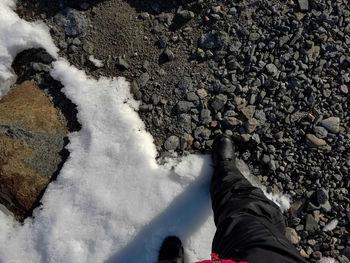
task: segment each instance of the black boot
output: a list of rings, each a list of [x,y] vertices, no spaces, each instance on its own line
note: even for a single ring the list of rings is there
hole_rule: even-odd
[[[213,144],[212,153],[212,158],[214,166],[215,167],[221,162],[226,160],[230,161],[235,161],[235,148],[232,139],[227,135],[221,134],[216,137]]]
[[[173,263],[184,263],[184,252],[181,240],[178,237],[174,236],[167,236],[169,237],[165,238],[161,246],[158,257],[158,261],[162,262]]]

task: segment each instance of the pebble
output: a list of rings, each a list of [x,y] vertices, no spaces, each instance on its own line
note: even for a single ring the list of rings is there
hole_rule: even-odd
[[[318,229],[318,224],[317,222],[311,214],[307,214],[305,224],[305,230],[308,231],[316,231],[314,230]]]
[[[315,126],[314,129],[315,134],[318,138],[322,139],[327,137],[328,133],[326,129],[323,127],[319,126]]]
[[[346,85],[342,85],[341,84],[340,89],[344,94],[348,94],[349,90],[348,91],[348,86]]]
[[[185,20],[189,20],[193,18],[194,18],[195,14],[191,11],[186,10],[182,10],[178,12],[177,15],[181,18]]]
[[[211,107],[216,111],[218,111],[222,110],[225,105],[227,101],[227,96],[222,94],[219,94],[215,96],[211,103]]]
[[[150,76],[146,71],[144,74],[143,72],[137,80],[137,82],[140,87],[144,87],[148,82],[150,78]]]
[[[201,122],[204,124],[209,124],[212,120],[211,115],[211,111],[207,109],[203,109],[200,114]]]
[[[322,120],[320,124],[324,127],[330,132],[334,133],[338,133],[339,132],[340,118],[338,117],[332,117]]]
[[[117,56],[116,63],[116,67],[121,70],[125,70],[129,68],[130,67],[126,60],[124,59],[120,56],[118,58]]]
[[[308,11],[309,9],[309,4],[308,0],[298,0],[298,3],[300,11]]]
[[[275,64],[271,63],[266,65],[266,69],[268,72],[269,73],[274,76],[276,76],[278,74],[278,70]]]
[[[173,135],[171,136],[166,140],[164,144],[164,148],[169,151],[171,150],[175,150],[179,147],[180,141],[178,137]]]
[[[306,137],[307,143],[310,147],[315,148],[322,146],[324,146],[328,143],[322,139],[316,137],[315,135],[311,134],[307,134]]]
[[[247,122],[246,125],[246,129],[248,134],[249,134],[253,133],[259,124],[259,121],[258,120],[254,118],[250,118]]]
[[[175,59],[175,55],[169,48],[165,48],[165,49],[162,54],[166,60],[167,61],[171,61]]]
[[[285,231],[285,235],[289,241],[293,244],[298,244],[300,242],[300,238],[295,230],[295,229],[288,227],[286,227]]]
[[[184,101],[179,101],[177,104],[177,112],[180,113],[185,113],[187,112],[194,106],[192,102]]]

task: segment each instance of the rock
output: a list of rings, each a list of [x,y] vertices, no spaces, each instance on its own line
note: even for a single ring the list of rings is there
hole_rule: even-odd
[[[313,62],[317,61],[318,58],[320,53],[320,46],[312,46],[307,52],[308,58],[310,62]]]
[[[195,17],[194,13],[191,11],[186,10],[182,10],[178,12],[177,15],[181,18],[185,20],[189,20]]]
[[[178,137],[173,135],[171,136],[166,140],[164,144],[164,148],[169,151],[171,150],[175,150],[179,147],[180,141]]]
[[[31,64],[33,69],[37,72],[46,72],[46,73],[50,72],[51,68],[51,66],[49,65],[43,64],[45,63],[39,63],[35,62]]]
[[[188,133],[191,133],[191,129],[192,125],[191,116],[188,114],[180,114],[178,117],[178,122],[181,127]]]
[[[204,110],[201,110],[200,119],[201,117],[201,122],[204,124],[208,124],[212,121],[211,114],[210,110],[206,109],[202,109]]]
[[[327,144],[325,140],[316,137],[315,135],[311,134],[307,134],[306,137],[307,143],[310,147],[315,148],[319,147],[324,146]]]
[[[187,112],[194,106],[192,102],[184,101],[179,101],[177,104],[177,112],[180,113],[185,113]]]
[[[199,100],[199,98],[194,92],[191,92],[187,93],[186,97],[188,101],[195,102]]]
[[[83,36],[86,34],[88,26],[87,19],[83,13],[71,8],[67,8],[62,11],[62,13],[66,19],[63,23],[65,27],[65,34],[70,37]]]
[[[327,129],[329,131],[333,133],[337,133],[339,132],[340,118],[338,117],[331,117],[326,119],[325,119],[321,121],[321,125]]]
[[[223,47],[227,45],[229,41],[229,37],[227,33],[223,31],[215,32],[217,31],[211,31],[201,36],[198,42],[199,47],[203,49],[204,50],[214,49],[218,49]]]
[[[116,67],[120,70],[125,70],[129,68],[130,67],[126,60],[124,59],[120,56],[116,59]]]
[[[150,76],[146,71],[144,74],[143,72],[137,80],[137,84],[138,82],[139,87],[144,87],[146,85],[150,78]]]
[[[259,124],[258,120],[254,119],[256,118],[252,118],[248,120],[246,124],[246,129],[248,134],[249,132],[249,134],[254,132],[256,128]]]
[[[0,156],[0,197],[7,202],[5,204],[18,218],[22,218],[31,211],[49,182],[51,177],[57,170],[59,165],[62,160],[60,154],[64,146],[64,139],[68,133],[64,117],[56,110],[54,106],[39,88],[31,82],[25,82],[16,88],[3,97],[0,102],[0,151],[2,154]]]
[[[207,93],[205,89],[198,89],[197,91],[197,95],[202,99],[206,97],[207,95]]]
[[[285,235],[289,241],[293,244],[297,244],[299,243],[301,238],[299,237],[297,233],[293,228],[287,227],[286,227],[285,231]]]
[[[245,117],[249,120],[253,118],[255,111],[256,106],[250,105],[248,106],[247,106],[241,109],[241,111]]]
[[[323,127],[319,126],[315,126],[314,129],[315,134],[318,138],[322,139],[327,137],[328,133],[326,129]]]
[[[165,49],[162,54],[162,57],[163,55],[165,61],[171,61],[175,59],[175,55],[174,54],[169,48],[165,48]]]
[[[309,9],[309,4],[308,0],[298,0],[298,3],[300,11],[308,11]]]
[[[227,101],[227,96],[222,94],[219,94],[215,96],[211,103],[211,106],[214,110],[219,111],[224,107]]]
[[[305,226],[305,230],[308,231],[316,231],[314,230],[318,229],[318,224],[317,222],[311,214],[307,214],[306,219]]]
[[[276,76],[278,74],[278,70],[276,66],[274,65],[276,64],[271,63],[269,64],[267,64],[266,67],[267,72],[271,74],[272,76]]]
[[[334,219],[328,223],[323,229],[323,231],[330,231],[334,230],[337,226],[339,222],[337,219]]]
[[[348,91],[348,86],[344,84],[340,86],[340,89],[342,93],[347,94],[348,94],[349,90]]]

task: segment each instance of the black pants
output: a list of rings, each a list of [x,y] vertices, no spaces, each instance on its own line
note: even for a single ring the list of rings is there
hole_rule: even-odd
[[[287,263],[306,262],[292,244],[285,238],[285,225],[283,216],[278,206],[268,199],[259,188],[253,187],[238,170],[232,161],[224,161],[214,168],[214,174],[211,184],[211,192],[212,206],[214,214],[214,219],[217,229],[212,246],[212,252],[219,254],[221,259],[228,259],[246,261],[253,263]]]

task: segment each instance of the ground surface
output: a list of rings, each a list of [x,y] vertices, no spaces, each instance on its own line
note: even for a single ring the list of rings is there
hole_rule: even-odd
[[[238,146],[238,155],[249,164],[252,170],[271,191],[290,193],[294,205],[286,216],[288,226],[294,229],[301,238],[297,245],[303,255],[314,262],[323,256],[332,256],[342,262],[348,262],[350,239],[349,232],[350,210],[349,188],[350,146],[349,74],[350,58],[350,10],[346,2],[314,1],[127,1],[118,0],[100,1],[60,1],[53,4],[49,1],[18,1],[18,13],[29,22],[42,18],[49,27],[62,56],[94,77],[107,76],[124,76],[131,83],[131,89],[136,99],[141,101],[139,114],[156,142],[159,157],[198,152],[209,152],[215,134],[224,133],[232,135]],[[33,70],[30,56],[23,55],[17,64],[26,66],[15,68],[22,81],[33,79],[42,85],[53,80],[41,69]],[[70,132],[79,129],[79,124],[74,121],[74,116],[66,110]],[[335,218],[339,223],[334,231],[324,231],[322,227]],[[75,109],[58,94],[57,98],[62,109]],[[93,63],[93,59],[99,59],[101,64]]]

